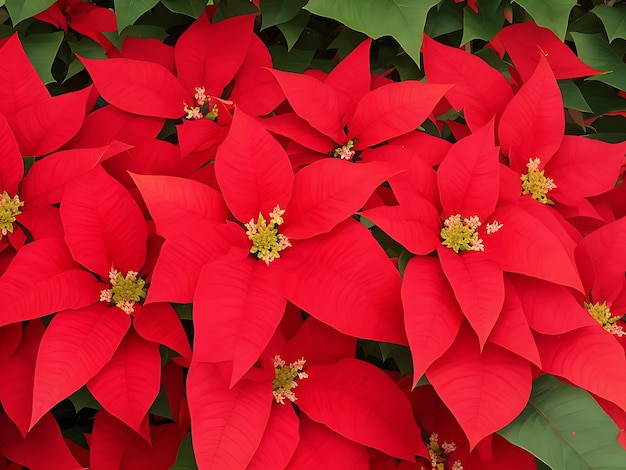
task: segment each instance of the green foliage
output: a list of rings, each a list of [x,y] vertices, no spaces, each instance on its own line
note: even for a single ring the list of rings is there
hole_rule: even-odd
[[[626,39],[626,8],[621,8],[611,7],[604,5],[598,5],[591,10],[591,12],[600,18],[605,28],[609,41],[610,42],[617,38]]]
[[[460,44],[465,44],[470,41],[476,39],[481,39],[487,41],[491,40],[498,32],[502,27],[504,23],[504,9],[500,3],[500,0],[481,0],[479,6],[479,10],[476,14],[469,6],[465,6],[463,13],[463,37]]]
[[[566,34],[569,16],[570,12],[577,2],[576,0],[513,0],[517,3],[529,13],[538,25],[551,29],[561,40],[564,40]]]
[[[161,3],[169,10],[173,12],[183,14],[189,16],[193,18],[198,18],[205,8],[207,4],[207,0],[161,0]]]
[[[623,50],[620,55],[618,40],[611,44],[607,42],[602,34],[585,34],[572,32],[571,35],[574,40],[580,59],[592,67],[605,73],[601,75],[592,76],[587,80],[595,80],[603,82],[613,86],[621,90],[626,91],[626,63],[622,61]]]
[[[355,30],[360,31],[375,39],[388,35],[394,37],[402,47],[417,64],[420,60],[420,52],[422,40],[422,35],[429,10],[439,2],[439,0],[422,0],[418,2],[393,0],[345,0],[338,2],[331,0],[310,0],[305,9],[315,14],[335,19]]]
[[[527,450],[554,469],[581,470],[622,470],[626,461],[626,451],[619,444],[616,439],[618,428],[586,391],[566,384],[549,375],[544,375],[535,381],[529,403],[520,415],[509,425],[503,429],[499,433],[512,443]]]
[[[115,8],[118,30],[120,33],[128,26],[134,24],[137,19],[157,4],[159,0],[115,0]]]
[[[309,22],[311,15],[308,11],[300,10],[297,15],[288,21],[278,24],[277,27],[283,34],[287,42],[288,51],[292,49],[297,41],[300,37]]]
[[[44,83],[47,84],[54,82],[55,80],[51,73],[52,65],[56,56],[64,36],[62,31],[45,34],[32,34],[25,37],[22,41],[24,49],[34,67]]]
[[[307,2],[307,0],[261,0],[260,7],[262,14],[262,29],[263,29],[289,21],[295,17],[300,12],[302,8]]]
[[[586,101],[580,90],[573,80],[570,79],[566,80],[559,80],[558,83],[563,99],[563,103],[565,108],[591,113],[593,112],[589,105]]]
[[[55,0],[6,0],[5,4],[14,25],[45,10],[55,3]]]
[[[187,434],[181,443],[178,451],[178,455],[176,461],[171,469],[172,470],[198,470],[197,464],[195,458],[192,445],[191,435]]]

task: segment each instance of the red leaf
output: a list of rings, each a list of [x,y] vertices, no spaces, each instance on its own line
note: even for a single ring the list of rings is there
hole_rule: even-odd
[[[451,348],[428,369],[427,376],[437,393],[452,412],[467,436],[472,450],[480,440],[507,425],[524,409],[531,392],[531,369],[527,361],[493,344],[487,343],[481,353],[474,333],[465,326],[460,332]]]
[[[285,208],[291,196],[293,173],[287,154],[278,142],[256,121],[240,111],[236,111],[228,135],[217,151],[215,166],[216,177],[228,206],[233,214],[240,222],[247,223],[252,218],[256,221],[260,211],[266,218],[277,204]]]
[[[519,173],[527,173],[526,165],[530,159],[539,158],[541,162],[540,169],[547,163],[559,147],[561,143],[565,126],[565,120],[561,93],[550,67],[545,58],[540,58],[537,68],[533,74],[520,89],[503,112],[498,131],[498,136],[503,153],[509,157],[510,166]]]
[[[246,468],[248,470],[285,469],[298,445],[299,440],[299,426],[300,422],[293,408],[289,406],[278,405],[272,407],[268,423],[263,435],[260,443],[252,459]]]
[[[207,220],[222,223],[228,219],[228,211],[221,195],[213,188],[193,180],[171,176],[130,174],[132,177],[140,192],[156,225],[158,233],[163,237],[168,238],[176,234],[184,234],[184,229],[179,225],[179,220],[185,220],[191,224]]]
[[[12,131],[5,117],[0,114],[0,186],[3,191],[7,191],[11,197],[15,196],[18,188],[18,184],[22,179],[24,171],[24,163],[16,141]]]
[[[424,36],[423,48],[424,68],[429,83],[454,83],[453,87],[446,93],[446,97],[455,109],[459,110],[464,108],[464,115],[469,126],[474,131],[485,126],[496,116],[496,121],[513,96],[510,85],[499,71],[493,68],[480,58],[454,47],[446,46]]]
[[[109,58],[117,57],[154,62],[163,65],[169,71],[174,74],[176,69],[174,56],[175,48],[156,38],[143,38],[126,36],[122,44],[122,50],[117,55],[117,50],[113,48],[106,52]]]
[[[146,414],[158,394],[160,386],[161,358],[158,344],[143,339],[130,328],[110,360],[87,384],[87,388],[106,410],[141,435],[141,425]]]
[[[290,462],[286,469],[291,470],[312,470],[338,468],[356,470],[365,470],[369,468],[369,457],[366,448],[330,430],[326,426],[318,424],[302,415],[300,419],[300,441]]]
[[[288,347],[288,358],[297,358],[304,357],[308,364],[333,364],[341,359],[354,356],[357,339],[343,334],[329,326],[317,320],[313,317],[309,316],[300,328],[297,334],[289,340]],[[318,347],[323,343],[323,348]]]
[[[272,404],[271,383],[242,380],[229,389],[228,383],[219,373],[216,366],[208,363],[192,362],[187,380],[187,386],[192,425],[192,438],[195,455],[199,468],[245,468],[256,452],[269,419]]]
[[[417,154],[420,159],[427,164],[428,167],[433,167],[439,165],[453,144],[442,138],[430,135],[426,132],[416,131],[404,135],[394,139],[388,143],[402,148],[406,148]],[[377,147],[377,153],[389,146]]]
[[[560,79],[573,78],[599,74],[600,72],[588,66],[577,57],[575,53],[554,34],[551,30],[537,25],[532,21],[510,25],[500,30],[496,37],[503,45],[522,78],[526,81],[537,67],[540,56],[536,52],[538,48],[554,73],[555,78]]]
[[[304,369],[309,377],[301,381],[296,391],[298,407],[312,419],[327,426],[339,434],[355,442],[378,449],[395,457],[412,460],[416,454],[427,455],[425,447],[420,438],[420,431],[413,418],[410,403],[394,382],[381,370],[366,362],[348,358],[331,365],[314,365]]]
[[[145,262],[146,254],[147,227],[141,211],[127,190],[99,166],[66,186],[61,205],[61,216],[65,230],[65,239],[74,258],[91,271],[100,275],[101,279],[107,279],[112,266],[125,274],[128,270],[139,271]]]
[[[0,452],[12,461],[25,466],[32,470],[48,470],[52,468],[71,470],[80,470],[84,469],[76,460],[67,447],[57,423],[52,414],[48,413],[41,420],[28,434],[24,439],[9,419],[3,415],[0,415]]]
[[[182,325],[180,319],[170,304],[164,303],[154,303],[144,306],[136,304],[133,314],[133,325],[138,334],[144,339],[158,344],[162,344],[177,352],[186,359],[191,359],[191,351],[187,337]]]
[[[285,296],[292,302],[321,321],[346,334],[358,337],[401,344],[406,344],[402,315],[399,273],[366,228],[358,222],[350,220],[336,227],[332,233],[301,241],[284,251],[271,268],[276,271]]]
[[[0,295],[3,299],[3,312],[0,321],[0,326],[12,323],[41,317],[61,310],[82,308],[98,300],[100,288],[95,276],[81,269],[74,261],[61,238],[45,238],[25,245],[14,258],[0,279]]]
[[[302,239],[329,232],[338,224],[345,220],[364,205],[374,191],[381,183],[401,171],[396,166],[381,162],[353,164],[337,159],[324,159],[309,165],[298,172],[294,179],[292,196],[285,212],[285,228],[281,230],[288,238]]]
[[[191,103],[192,90],[185,90],[172,74],[162,65],[151,62],[122,58],[102,60],[80,58],[92,79],[98,91],[106,101],[125,111],[144,116],[150,116],[166,118],[180,118],[184,113],[184,105],[186,101]]]
[[[437,249],[442,268],[454,292],[456,298],[465,316],[476,333],[482,350],[501,312],[504,301],[505,294],[502,270],[492,261],[485,257],[484,253],[472,252],[457,254],[442,245]]]
[[[0,113],[9,120],[19,111],[42,102],[50,98],[50,94],[26,55],[16,32],[6,42],[0,50]]]
[[[355,147],[359,149],[367,148],[416,129],[430,114],[436,105],[450,87],[449,85],[438,85],[414,81],[404,81],[391,83],[371,91],[360,100],[348,125],[348,136],[358,138]]]
[[[405,311],[404,318],[409,345],[412,352],[414,377],[413,382],[414,386],[431,364],[443,354],[452,344],[458,332],[463,319],[463,315],[455,299],[454,294],[436,258],[416,256],[409,261],[404,272],[402,287],[402,299]]]
[[[109,307],[101,302],[81,310],[60,312],[54,317],[47,328],[40,345],[35,370],[31,427],[49,410],[56,404],[76,391],[101,370],[113,356],[130,325],[130,317],[116,307]]]
[[[441,202],[445,216],[459,214],[466,218],[477,215],[484,224],[486,220],[493,212],[498,199],[499,189],[499,149],[493,144],[493,121],[485,126],[454,144],[440,165],[437,174]]]
[[[253,32],[253,27],[255,15],[245,15],[228,18],[213,24],[209,23],[207,15],[202,15],[181,35],[176,44],[175,51],[175,58],[178,77],[187,92],[192,93],[195,88],[204,86],[207,94],[220,97],[224,89],[230,83],[245,59]],[[217,43],[221,47],[213,47]]]
[[[205,265],[201,272],[199,280],[200,289],[197,289],[194,298],[194,358],[201,361],[218,362],[233,360],[233,369],[231,385],[237,382],[255,363],[269,342],[282,318],[286,303],[272,270],[259,260],[255,260],[248,256],[240,258],[231,253]]]
[[[544,371],[567,379],[575,385],[618,405],[622,410],[626,411],[626,397],[623,392],[626,388],[626,360],[622,346],[613,336],[598,325],[594,325],[577,329],[562,335],[552,336],[537,334],[535,336]]]
[[[263,119],[260,121],[270,132],[287,137],[301,145],[322,154],[330,154],[338,145],[330,138],[309,125],[306,121],[293,112],[289,112]]]
[[[22,154],[33,156],[45,155],[57,149],[74,137],[82,125],[85,117],[87,102],[91,91],[91,87],[82,90],[51,97],[27,108],[20,109],[12,118],[11,125]]]

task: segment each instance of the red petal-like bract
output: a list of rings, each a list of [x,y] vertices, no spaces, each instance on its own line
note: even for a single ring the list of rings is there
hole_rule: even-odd
[[[290,198],[293,173],[287,154],[281,146],[262,125],[240,111],[236,111],[228,135],[217,151],[215,167],[216,177],[228,206],[233,214],[240,222],[247,223],[251,218],[256,221],[260,211],[269,220],[268,215],[278,203],[284,210]]]
[[[218,362],[233,360],[233,373],[231,383],[236,383],[254,364],[271,339],[282,317],[286,304],[273,271],[261,261],[248,256],[243,252],[236,256],[234,252],[205,265],[201,272],[194,300],[194,358],[201,361]]]
[[[245,468],[253,457],[261,441],[262,436],[268,422],[272,403],[271,382],[257,382],[242,380],[229,389],[227,380],[222,377],[215,365],[201,362],[192,362],[187,380],[187,387],[192,426],[192,438],[196,461],[200,469]]]
[[[358,139],[354,148],[361,149],[366,148],[414,130],[428,117],[450,86],[430,84],[417,81],[405,81],[391,83],[371,91],[360,100],[348,125],[348,137]]]
[[[22,437],[11,421],[5,415],[0,415],[0,452],[12,461],[25,466],[32,470],[48,470],[54,468],[68,470],[80,470],[84,469],[76,460],[66,445],[58,425],[52,414],[48,413],[41,420],[29,433],[26,437]]]
[[[289,340],[288,347],[289,352],[288,357],[304,357],[308,364],[332,364],[342,359],[349,357],[353,357],[356,346],[357,339],[343,334],[310,316],[306,320],[301,326],[298,332]],[[320,348],[320,343],[324,343],[324,347]]]
[[[526,164],[532,159],[539,158],[541,162],[540,169],[544,167],[559,147],[561,143],[565,126],[565,119],[561,92],[554,76],[545,58],[541,58],[534,73],[524,84],[503,112],[498,131],[499,142],[504,154],[508,156],[511,168],[519,173],[527,173]]]
[[[7,191],[12,198],[17,191],[18,184],[22,179],[24,171],[24,163],[12,130],[4,116],[0,114],[0,187],[3,191]],[[22,200],[25,198],[22,195]]]
[[[137,304],[134,306],[133,319],[133,325],[138,334],[146,340],[156,343],[164,345],[177,352],[186,359],[191,359],[191,349],[185,332],[176,311],[168,303],[155,303],[143,306]]]
[[[185,90],[175,77],[164,66],[152,62],[121,58],[102,60],[80,58],[93,80],[98,91],[106,101],[125,111],[144,116],[150,116],[166,118],[178,118],[184,115],[184,104],[187,100],[191,106],[192,90]]]
[[[61,238],[45,238],[25,245],[14,258],[0,279],[0,298],[2,298],[3,310],[0,320],[0,326],[16,322],[42,317],[61,310],[82,308],[98,300],[100,291],[96,277],[82,269],[78,265],[72,258]]]
[[[356,470],[365,470],[369,468],[369,457],[366,448],[330,430],[326,426],[316,423],[304,416],[300,418],[300,441],[290,462],[286,469],[291,470],[313,470],[337,468]]]
[[[510,85],[501,73],[490,66],[482,59],[457,48],[446,46],[424,36],[423,49],[424,68],[426,73],[427,79],[430,83],[455,84],[445,95],[456,110],[464,109],[464,116],[470,128],[475,131],[486,125],[496,116],[496,121],[513,96]]]
[[[285,227],[280,231],[290,238],[297,239],[310,238],[317,235],[327,233],[362,207],[374,191],[381,183],[403,170],[394,165],[383,162],[375,162],[354,164],[338,159],[323,159],[309,165],[298,172],[294,179],[292,196],[285,213]]]
[[[496,37],[503,45],[522,78],[526,81],[536,68],[540,57],[536,50],[541,50],[542,55],[548,63],[557,79],[573,78],[599,74],[600,72],[588,66],[577,57],[575,53],[556,36],[550,29],[538,26],[532,21],[510,25],[500,30]]]
[[[143,339],[130,328],[109,362],[87,383],[88,389],[103,407],[109,412],[140,434],[142,422],[159,391],[160,385],[161,358],[158,344]]]
[[[376,448],[393,456],[413,461],[415,455],[428,455],[420,438],[420,431],[414,421],[408,400],[393,381],[381,370],[368,363],[356,359],[346,358],[332,365],[313,365],[305,369],[309,377],[301,382],[295,392],[298,399],[298,407],[313,420],[324,424],[339,434],[355,442]]]
[[[52,320],[46,330],[39,348],[35,372],[31,426],[56,404],[76,391],[100,371],[113,356],[130,325],[130,317],[116,307],[110,307],[102,303],[97,304],[80,310],[59,312]]]
[[[431,366],[427,372],[428,379],[446,405],[452,412],[465,432],[472,450],[480,440],[507,425],[524,409],[531,392],[531,369],[527,361],[494,344],[487,343],[481,353],[475,334],[466,326],[460,332],[455,342],[447,352]]]
[[[106,173],[102,167],[98,166],[66,186],[61,205],[61,216],[65,230],[65,239],[74,259],[90,270],[106,280],[112,267],[125,274],[130,270],[138,272],[145,263],[147,231],[145,220],[139,208],[128,191],[118,182]]]
[[[440,196],[444,217],[460,214],[462,218],[467,218],[477,215],[482,223],[486,223],[487,219],[493,212],[496,206],[499,192],[499,148],[494,145],[494,133],[493,122],[490,123],[453,145],[440,165],[437,174]]]
[[[252,459],[246,468],[248,470],[284,469],[287,465],[296,449],[300,440],[299,435],[299,429],[300,421],[292,406],[288,405],[275,405],[272,408],[267,426],[260,443]],[[313,441],[317,448],[318,443]]]
[[[346,220],[330,233],[306,240],[294,241],[294,246],[285,250],[279,259],[270,267],[277,272],[277,278],[287,299],[318,319],[343,333],[357,337],[400,344],[407,344],[403,325],[399,273],[366,228],[356,221]]]
[[[435,258],[416,256],[409,261],[405,269],[402,286],[402,299],[405,312],[404,319],[408,339],[412,354],[414,377],[414,386],[431,364],[437,359],[452,345],[462,323],[463,315],[439,263]]]

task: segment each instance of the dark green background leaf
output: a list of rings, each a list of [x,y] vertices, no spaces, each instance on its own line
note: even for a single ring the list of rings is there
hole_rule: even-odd
[[[585,34],[572,32],[571,35],[574,40],[580,59],[590,66],[596,69],[607,73],[600,75],[596,75],[588,78],[588,80],[595,80],[603,82],[625,91],[626,91],[626,63],[623,62],[622,57],[617,49],[619,40],[609,44],[602,34]]]
[[[5,4],[11,18],[13,25],[14,25],[43,11],[55,3],[55,0],[6,0]]]
[[[122,32],[127,26],[134,24],[137,19],[157,4],[159,0],[115,0],[115,9],[117,20],[118,32]]]
[[[307,0],[261,0],[260,4],[260,8],[262,15],[262,30],[272,26],[289,21],[296,16],[307,2]]]
[[[23,47],[30,61],[45,84],[56,82],[51,72],[52,65],[58,52],[59,48],[64,37],[64,33],[61,31],[44,34],[32,34],[25,37],[22,41]]]
[[[551,29],[561,40],[564,40],[566,34],[569,16],[570,12],[577,2],[576,0],[512,0],[517,3],[529,13],[538,25]]]
[[[617,38],[626,39],[626,8],[622,7],[611,7],[604,5],[598,5],[591,10],[591,12],[598,16],[604,25],[609,41],[610,42]]]

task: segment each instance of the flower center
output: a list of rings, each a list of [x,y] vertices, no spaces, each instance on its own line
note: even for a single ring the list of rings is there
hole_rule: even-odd
[[[613,316],[605,301],[601,303],[597,302],[593,304],[585,302],[584,305],[589,313],[605,330],[619,337],[621,337],[626,334],[623,330],[622,326],[614,324],[621,319],[621,316]]]
[[[458,253],[460,251],[484,251],[484,247],[483,242],[476,230],[481,224],[478,216],[474,216],[462,219],[460,214],[449,216],[444,222],[444,226],[441,230],[440,235],[443,240],[442,244]]]
[[[456,445],[454,442],[450,443],[445,442],[439,446],[438,441],[438,433],[432,433],[429,438],[428,450],[431,461],[432,470],[445,470],[448,459],[450,453],[456,450]],[[463,467],[458,459],[452,465],[451,469],[456,470],[463,470]]]
[[[332,155],[333,157],[338,158],[349,161],[353,161],[352,160],[356,153],[353,149],[355,145],[355,140],[349,140],[346,145],[339,147],[335,149]]]
[[[532,198],[544,204],[555,204],[551,200],[546,197],[547,193],[551,190],[557,187],[553,180],[544,176],[544,170],[539,170],[540,161],[539,157],[534,159],[530,159],[527,165],[528,172],[520,176],[522,183],[522,195],[530,194]]]
[[[1,237],[13,232],[13,224],[16,220],[16,216],[21,213],[22,213],[20,209],[24,206],[24,202],[20,201],[18,194],[11,198],[7,192],[4,190],[0,196],[0,239]]]
[[[280,209],[278,204],[269,215],[269,223],[260,212],[256,223],[252,218],[245,226],[247,229],[246,234],[252,242],[250,253],[256,254],[257,258],[262,260],[268,265],[277,258],[281,258],[279,252],[288,247],[292,246],[287,237],[279,233],[277,227],[284,222],[282,216],[285,211]]]
[[[100,294],[100,301],[112,303],[129,315],[134,312],[134,306],[136,302],[139,302],[146,297],[145,281],[137,276],[139,272],[130,271],[124,276],[113,267],[109,273],[109,277],[111,288],[102,290]]]
[[[197,120],[205,118],[215,121],[218,116],[218,111],[217,98],[206,95],[206,91],[204,87],[195,87],[194,102],[192,106],[190,106],[185,102],[183,103],[184,107],[184,111],[188,114],[184,118],[192,120]]]
[[[307,373],[302,372],[306,360],[303,358],[291,363],[287,366],[284,360],[281,359],[280,355],[276,355],[274,358],[275,377],[272,382],[273,395],[277,403],[284,404],[285,397],[293,403],[297,398],[292,390],[298,385],[295,379],[304,379],[308,377]]]

